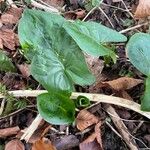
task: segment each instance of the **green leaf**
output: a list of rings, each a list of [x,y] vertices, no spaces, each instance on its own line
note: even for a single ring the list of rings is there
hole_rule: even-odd
[[[64,18],[59,15],[54,14],[37,10],[25,9],[25,11],[23,13],[22,17],[19,22],[18,28],[18,32],[19,40],[26,56],[31,60],[35,54],[42,53],[40,50],[42,48],[47,48],[51,47],[52,40],[56,40],[57,38],[57,33],[60,32],[56,30],[60,27],[61,27],[64,21]]]
[[[75,109],[74,103],[68,97],[64,97],[63,95],[49,93],[45,93],[40,95],[37,97],[37,104],[38,110],[40,114],[44,119],[45,120],[50,123],[53,124],[59,125],[72,123],[74,121]]]
[[[128,43],[126,48],[128,57],[129,57],[131,63],[140,71],[144,74],[150,77],[150,36],[149,34],[141,33],[137,33],[131,37]]]
[[[10,71],[11,72],[15,72],[15,68],[10,59],[11,58],[8,58],[4,52],[0,50],[0,71],[5,71],[6,72]]]
[[[91,84],[95,81],[95,79],[88,69],[82,52],[78,46],[66,32],[61,26],[64,20],[62,17],[50,13],[46,13],[41,11],[26,10],[24,13],[22,18],[19,24],[19,33],[20,41],[25,51],[24,51],[28,58],[32,60],[31,67],[31,73],[35,79],[41,83],[49,92],[54,91],[52,92],[57,92],[64,91],[64,93],[69,93],[74,90],[73,85],[75,83],[83,86]]]
[[[108,48],[103,46],[102,43],[115,42],[122,42],[127,40],[127,38],[123,35],[117,32],[102,25],[94,22],[84,22],[78,21],[73,23],[71,22],[65,22],[63,26],[68,33],[76,42],[82,50],[94,56],[104,56],[106,55],[111,56],[114,61],[115,61],[116,57],[115,53]]]
[[[90,105],[90,101],[87,97],[83,96],[78,96],[76,100],[75,101],[76,107],[79,108],[85,108],[89,106]]]
[[[141,100],[142,100],[141,103],[141,109],[144,111],[150,111],[150,79],[149,76],[146,80],[145,84],[145,88],[146,88],[143,96]]]

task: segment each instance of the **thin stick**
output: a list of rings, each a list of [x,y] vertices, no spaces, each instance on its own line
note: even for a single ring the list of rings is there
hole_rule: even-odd
[[[102,5],[112,8],[123,11],[123,12],[127,12],[129,11],[122,8],[110,5],[105,3],[101,3],[101,5]]]
[[[116,135],[122,139],[123,139],[122,136],[118,133],[119,132],[115,130],[117,129],[115,129],[111,126],[112,125],[108,123],[110,122],[106,121],[106,124],[109,128],[110,126],[110,128]]]
[[[71,98],[75,99],[76,98],[81,95],[85,96],[91,100],[92,101],[99,103],[107,103],[116,105],[124,107],[132,110],[139,113],[144,116],[150,119],[150,112],[144,112],[140,110],[140,105],[132,101],[117,97],[104,95],[103,94],[99,94],[81,93],[73,92],[71,96]],[[45,90],[32,90],[34,91],[28,90],[19,90],[17,91],[9,91],[10,94],[12,94],[16,97],[36,97],[40,94],[48,92]],[[42,120],[42,117],[39,115],[38,115],[21,138],[22,139],[26,139],[24,140],[28,141],[32,135],[39,125]],[[4,96],[0,94],[0,98],[4,98]]]
[[[38,8],[43,9],[46,11],[56,13],[60,14],[58,13],[60,13],[58,9],[57,9],[52,6],[47,7],[47,6],[41,4],[33,0],[31,0],[31,5]]]
[[[123,30],[118,33],[125,33],[132,30],[139,28],[145,25],[148,25],[149,23],[150,22],[145,22],[147,23],[139,24],[137,25]]]
[[[138,150],[137,145],[135,141],[135,140],[132,139],[131,135],[128,130],[127,128],[121,119],[116,119],[115,117],[110,116],[112,120],[113,121],[115,126],[116,126],[120,133],[123,139],[131,150]],[[116,112],[114,108],[112,106],[108,106],[106,109],[106,111],[118,117],[119,118],[119,116]]]
[[[117,97],[104,95],[102,94],[83,93],[73,92],[71,96],[72,99],[74,99],[81,95],[82,95],[90,99],[91,101],[99,103],[107,103],[116,105],[124,107],[132,110],[150,119],[150,112],[145,112],[140,110],[140,105],[132,101],[125,99]],[[48,92],[45,90],[18,90],[16,91],[9,91],[9,93],[14,95],[16,97],[36,97],[40,94]],[[4,98],[4,96],[0,94],[0,98]]]
[[[7,0],[8,4],[12,7],[17,8],[17,7],[12,0]]]
[[[30,138],[34,132],[38,127],[42,120],[42,118],[38,113],[38,115],[34,120],[32,123],[25,132],[22,136],[21,139],[22,141],[24,139],[28,142]]]
[[[112,27],[114,28],[114,26],[111,21],[107,15],[103,10],[103,9],[100,8],[102,7],[98,7],[98,9],[102,12],[109,22]]]
[[[96,9],[97,9],[97,5],[96,7],[92,8],[83,19],[82,21],[85,21],[92,12]]]
[[[129,15],[133,18],[134,18],[133,14],[131,13],[126,5],[123,0],[120,1],[123,3],[123,4]]]

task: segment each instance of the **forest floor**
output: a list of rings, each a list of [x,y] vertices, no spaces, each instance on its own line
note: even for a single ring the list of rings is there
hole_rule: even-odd
[[[20,140],[21,137],[35,119],[38,113],[36,106],[36,97],[14,97],[8,93],[8,91],[27,90],[43,90],[43,88],[30,74],[30,64],[22,54],[21,48],[18,37],[18,23],[25,8],[38,9],[45,11],[52,6],[58,9],[64,9],[63,16],[67,19],[73,20],[78,19],[86,21],[95,21],[115,30],[125,35],[128,39],[135,33],[140,32],[149,33],[149,26],[148,13],[144,16],[140,17],[140,14],[135,14],[140,0],[104,0],[97,6],[92,6],[90,1],[74,0],[45,0],[31,1],[25,0],[7,1],[0,0],[0,48],[11,60],[17,71],[15,72],[0,71],[0,93],[7,96],[8,101],[4,98],[0,98],[0,150],[31,150],[29,149],[36,150],[73,150],[77,149],[84,150],[123,150],[130,149],[134,150],[139,149],[150,149],[150,120],[144,116],[132,110],[120,106],[101,103],[93,104],[85,109],[78,109],[76,116],[77,123],[72,125],[51,125],[43,120],[28,141]],[[75,86],[76,92],[89,93],[95,93],[119,97],[133,101],[139,104],[144,91],[144,82],[145,76],[131,64],[126,54],[126,42],[112,44],[118,57],[115,64],[111,61],[106,62],[103,57],[96,58],[90,57],[89,63],[91,71],[96,75],[97,79],[96,83],[94,85],[82,87],[77,85]],[[142,11],[146,9],[141,8],[141,15],[144,15]],[[85,3],[91,4],[90,8]],[[150,10],[150,3],[148,7]]]

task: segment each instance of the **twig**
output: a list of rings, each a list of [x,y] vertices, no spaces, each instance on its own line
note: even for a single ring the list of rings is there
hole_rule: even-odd
[[[8,4],[12,7],[17,8],[17,7],[12,0],[7,0]]]
[[[41,4],[33,0],[31,0],[31,5],[38,8],[43,9],[46,11],[55,13],[60,14],[59,10],[55,8],[52,6],[47,7],[47,6]]]
[[[103,9],[100,8],[102,7],[98,7],[98,9],[102,12],[109,22],[112,27],[114,28],[114,26],[111,21],[107,15],[103,10]]]
[[[28,106],[27,106],[24,108],[19,109],[5,116],[1,117],[0,116],[0,121],[7,118],[12,116],[24,110],[24,109],[31,108],[35,107],[35,105],[30,105]]]
[[[110,125],[108,121],[106,121],[106,124],[109,128],[110,126],[110,128],[116,135],[122,139],[123,139],[122,136],[118,133],[119,132],[115,130],[117,129],[115,129]]]
[[[73,92],[71,96],[72,99],[76,99],[78,96],[82,95],[90,99],[91,101],[99,103],[107,103],[116,105],[124,107],[132,110],[150,119],[150,112],[145,112],[140,110],[140,108],[141,106],[135,102],[125,99],[118,97],[113,96],[109,96],[101,94],[84,93]],[[14,95],[16,97],[36,97],[40,94],[48,92],[45,90],[18,90],[16,91],[9,91],[9,93]],[[1,94],[0,93],[0,98],[4,98],[5,97]]]
[[[140,105],[132,101],[117,97],[104,95],[103,94],[99,94],[81,93],[73,92],[71,96],[72,99],[76,99],[77,97],[81,95],[85,96],[91,100],[92,101],[99,103],[107,103],[116,105],[124,107],[132,110],[139,113],[144,116],[150,119],[150,112],[144,112],[140,110]],[[9,93],[14,95],[16,97],[35,97],[39,95],[40,94],[48,92],[45,90],[32,90],[34,91],[28,90],[19,90],[17,91],[9,91]],[[42,118],[39,114],[32,123],[24,134],[21,138],[22,139],[26,139],[24,140],[28,141],[30,137],[31,137],[33,133],[37,128],[42,120]],[[4,96],[0,94],[0,98],[4,98]]]
[[[129,10],[122,9],[122,8],[111,5],[107,4],[103,2],[102,4],[101,2],[102,5],[112,8],[123,11],[123,12],[127,12]]]
[[[123,0],[120,1],[123,3],[123,4],[129,15],[133,18],[134,18],[133,14],[131,13],[126,5]]]
[[[96,9],[97,9],[97,5],[96,7],[92,8],[82,20],[83,21],[85,21],[92,12]]]
[[[23,139],[26,140],[28,142],[30,138],[34,132],[36,130],[43,119],[42,118],[39,114],[34,120],[32,123],[25,132],[22,136],[21,139],[22,141]]]
[[[135,141],[135,139],[134,141],[129,133],[129,132],[127,128],[124,124],[122,120],[118,119],[117,119],[114,117],[110,116],[112,120],[113,121],[115,126],[116,126],[120,133],[123,139],[131,150],[138,150],[137,145]],[[120,116],[116,113],[116,112],[114,108],[111,106],[109,106],[106,108],[106,112],[107,111],[112,114],[113,114],[118,117]]]
[[[121,31],[118,33],[125,33],[132,30],[139,28],[145,25],[148,25],[150,23],[148,22],[141,24],[128,28]]]
[[[142,120],[138,125],[132,132],[134,135],[136,133],[138,129],[142,126],[144,122]]]

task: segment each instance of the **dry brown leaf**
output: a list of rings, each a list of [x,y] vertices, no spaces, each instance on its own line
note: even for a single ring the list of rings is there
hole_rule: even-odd
[[[101,120],[100,122],[96,124],[95,128],[96,138],[98,143],[99,143],[102,149],[103,146],[102,145],[101,132],[100,128],[101,126]]]
[[[3,42],[1,38],[0,39],[0,49],[3,49]]]
[[[87,63],[90,70],[96,78],[96,82],[100,82],[103,78],[102,74],[101,73],[104,67],[104,61],[100,60],[98,57],[94,57],[90,55],[85,55],[85,58]]]
[[[17,65],[17,66],[24,77],[26,77],[26,78],[30,76],[30,68],[28,67],[31,67],[27,64],[20,64],[22,65]]]
[[[92,134],[85,140],[81,143],[80,142],[79,148],[80,146],[80,150],[103,150],[102,146],[101,131],[100,129],[101,123],[100,121],[95,127],[95,132]]]
[[[104,82],[101,83],[108,85],[113,89],[117,91],[130,89],[137,85],[141,83],[143,83],[143,81],[139,79],[137,79],[126,77],[123,77],[119,78],[115,80]]]
[[[123,90],[121,91],[120,92],[121,96],[119,96],[125,99],[132,100],[133,101],[132,97],[125,91]]]
[[[73,149],[71,148],[75,147],[79,145],[79,139],[77,139],[77,136],[73,135],[64,135],[66,136],[62,136],[62,137],[55,140],[55,143],[56,149],[60,150],[64,150]]]
[[[97,117],[88,111],[84,109],[85,110],[81,110],[77,116],[76,121],[77,128],[82,131],[88,127],[94,124],[98,123],[99,120],[98,117]]]
[[[5,150],[25,150],[25,148],[23,144],[20,140],[16,139],[14,140],[13,140],[7,143],[5,147]]]
[[[10,7],[7,11],[6,13],[2,14],[1,19],[2,23],[5,24],[15,24],[19,21],[19,17],[20,18],[22,13],[22,9],[20,8],[18,8]]]
[[[57,7],[62,7],[64,4],[64,0],[41,0],[44,2],[49,5],[51,5]]]
[[[78,9],[74,11],[69,11],[64,13],[64,17],[67,19],[72,19],[73,20],[77,19],[81,19],[85,17],[86,13],[85,10],[79,9]]]
[[[135,18],[138,18],[136,19],[140,18],[144,18],[150,16],[150,0],[139,0],[139,3],[135,13]]]
[[[13,30],[9,29],[1,29],[0,32],[0,37],[1,41],[0,44],[2,49],[3,47],[4,46],[11,50],[15,50],[16,42],[17,38],[16,40],[17,35],[15,34]]]
[[[46,138],[43,138],[39,140],[34,143],[32,147],[32,150],[56,150],[56,149],[52,144],[50,140]]]
[[[0,129],[0,138],[4,138],[9,136],[16,135],[20,130],[21,129],[17,126],[15,127],[8,128],[2,129]]]
[[[102,150],[100,146],[97,142],[95,138],[93,139],[95,140],[90,141],[86,143],[87,142],[80,143],[79,148],[80,146],[80,150]],[[94,134],[93,136],[95,136]]]

